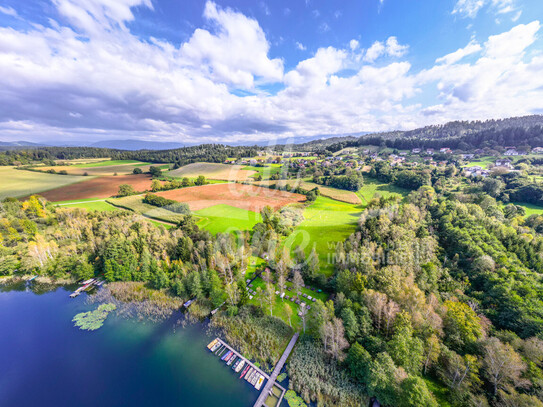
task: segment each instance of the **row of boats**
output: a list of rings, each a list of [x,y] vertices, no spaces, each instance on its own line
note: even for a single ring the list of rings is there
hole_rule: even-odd
[[[92,288],[93,285],[99,287],[103,285],[105,281],[93,278],[82,282],[80,287],[69,296],[72,298],[74,298],[81,294],[82,291]]]
[[[260,372],[259,370],[251,366],[248,361],[234,352],[217,338],[207,345],[207,348],[213,353],[221,358],[221,360],[225,362],[227,366],[231,366],[236,373],[240,373],[240,379],[244,379],[252,385],[258,390],[260,390],[264,382],[265,378]]]

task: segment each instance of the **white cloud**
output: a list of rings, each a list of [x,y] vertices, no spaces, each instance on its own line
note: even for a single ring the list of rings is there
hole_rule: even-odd
[[[349,42],[349,46],[352,51],[355,51],[359,46],[359,42],[357,40],[353,39]]]
[[[471,18],[475,18],[481,9],[487,6],[489,6],[492,11],[497,14],[505,14],[517,11],[516,0],[457,0],[452,12],[452,14],[458,14],[464,17]]]
[[[448,65],[453,64],[461,60],[465,57],[473,54],[478,52],[482,50],[482,48],[476,41],[472,40],[466,47],[458,49],[458,50],[435,60],[437,64],[443,63]]]
[[[195,64],[200,67],[207,70],[211,75],[221,81],[248,89],[254,88],[254,76],[269,82],[280,81],[283,74],[283,62],[279,59],[269,59],[268,54],[270,46],[258,22],[230,9],[219,9],[215,3],[208,1],[205,6],[204,17],[214,25],[216,34],[203,29],[196,29],[189,41],[181,47],[181,55],[187,59],[187,63]]]
[[[222,9],[210,1],[205,8],[206,29],[197,28],[183,44],[174,44],[158,39],[142,40],[127,30],[124,24],[134,17],[125,11],[113,11],[96,0],[88,1],[83,13],[91,17],[92,24],[79,24],[79,19],[51,23],[51,28],[36,25],[26,31],[0,26],[0,134],[11,139],[25,139],[37,134],[52,141],[92,140],[98,138],[147,138],[182,141],[186,143],[217,142],[252,142],[281,138],[409,128],[460,119],[483,119],[541,112],[543,96],[543,56],[530,52],[541,28],[538,21],[516,27],[479,43],[472,41],[456,51],[437,59],[436,65],[415,73],[405,56],[408,48],[393,37],[375,43],[368,49],[361,49],[355,39],[343,48],[324,47],[285,73],[281,59],[269,57],[270,44],[258,22],[231,9]],[[271,94],[263,84],[282,85],[282,91]],[[393,61],[384,58],[374,65],[374,61],[383,56],[394,57]],[[245,89],[243,98],[235,88]]]
[[[378,41],[374,42],[370,48],[366,52],[364,59],[367,62],[373,62],[383,55],[387,55],[391,57],[400,57],[404,55],[407,51],[409,47],[406,45],[400,45],[398,42],[396,37],[392,36],[387,39],[385,43]]]
[[[11,16],[16,17],[18,16],[16,10],[11,7],[6,7],[0,6],[0,13]]]
[[[301,43],[300,42],[296,42],[296,47],[298,50],[305,51],[307,49],[306,46],[305,46]]]

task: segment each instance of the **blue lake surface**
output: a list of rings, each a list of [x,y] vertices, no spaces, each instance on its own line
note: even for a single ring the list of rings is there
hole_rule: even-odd
[[[201,324],[174,328],[174,320],[160,323],[145,323],[118,317],[112,312],[102,328],[93,332],[83,331],[73,325],[72,319],[77,313],[94,309],[97,305],[87,305],[85,294],[71,300],[66,289],[58,288],[53,291],[37,294],[20,286],[16,289],[0,289],[0,407],[73,406],[111,407],[126,406],[222,406],[252,406],[259,393],[208,351],[206,346],[212,339]]]

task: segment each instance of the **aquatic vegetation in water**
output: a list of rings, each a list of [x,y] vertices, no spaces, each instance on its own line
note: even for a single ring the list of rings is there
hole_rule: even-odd
[[[287,375],[284,371],[283,373],[279,374],[277,377],[276,381],[280,383],[286,379]]]
[[[107,317],[110,312],[116,310],[116,305],[111,303],[100,305],[95,311],[91,311],[77,314],[72,320],[80,329],[85,330],[93,331],[98,329],[102,327]]]
[[[285,394],[284,398],[288,403],[290,407],[306,407],[306,405],[301,397],[296,394],[293,390],[288,390]]]

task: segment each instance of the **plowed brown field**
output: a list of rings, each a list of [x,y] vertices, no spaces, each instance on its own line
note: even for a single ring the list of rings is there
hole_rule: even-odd
[[[107,198],[116,195],[121,184],[131,184],[136,191],[142,191],[150,189],[151,181],[151,176],[144,174],[139,175],[109,176],[95,178],[40,193],[40,195],[53,202],[58,201],[63,201],[94,198]]]
[[[260,187],[231,183],[224,184],[214,184],[196,187],[192,187],[160,192],[157,194],[166,198],[188,203],[191,210],[200,210],[215,205],[224,204],[251,211],[258,212],[264,207],[268,205],[275,209],[277,209],[291,203],[302,202],[306,199],[304,195],[297,194]]]

